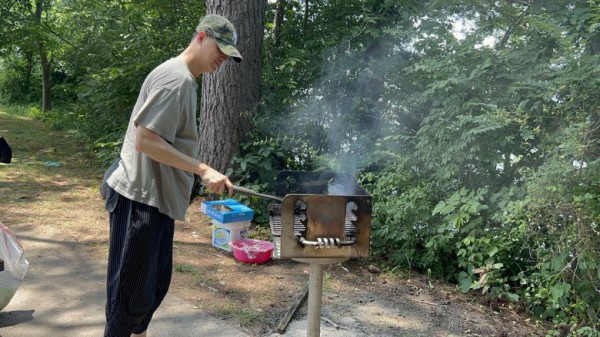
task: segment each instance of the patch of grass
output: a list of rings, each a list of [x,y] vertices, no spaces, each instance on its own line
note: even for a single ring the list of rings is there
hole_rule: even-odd
[[[413,272],[410,270],[402,268],[399,266],[392,266],[394,267],[387,266],[383,266],[382,269],[382,275],[389,278],[398,279],[407,279],[413,277]]]
[[[252,229],[249,234],[249,238],[254,239],[263,240],[267,240],[267,241],[271,239],[271,230],[269,226],[267,225],[268,226],[255,225]]]
[[[261,311],[252,308],[244,307],[239,306],[232,303],[223,303],[215,306],[215,313],[221,316],[235,319],[242,327],[246,327],[252,325],[256,325],[258,321],[262,322],[267,320],[266,318],[268,315]]]
[[[210,285],[214,283],[213,279],[205,274],[202,270],[195,266],[187,263],[176,263],[174,267],[175,272],[185,274],[189,274],[193,276],[197,284],[201,284]]]
[[[181,264],[176,264],[175,267],[175,271],[181,273],[189,273],[194,274],[198,272],[196,268],[192,265],[183,263]]]
[[[323,289],[327,291],[333,291],[332,283],[333,279],[332,275],[330,273],[326,272],[324,272],[323,283]]]
[[[109,243],[106,241],[92,241],[90,242],[84,242],[85,245],[89,248],[90,248],[102,251],[106,253],[108,253],[109,247]]]
[[[0,105],[0,115],[5,114],[17,117],[29,117],[32,106],[16,105]]]
[[[71,111],[68,107],[55,107],[49,111],[43,112],[37,107],[31,107],[29,110],[28,116],[34,119],[42,121],[47,125],[51,126],[55,130],[61,130],[63,131],[76,129],[76,125],[78,117],[75,112]]]

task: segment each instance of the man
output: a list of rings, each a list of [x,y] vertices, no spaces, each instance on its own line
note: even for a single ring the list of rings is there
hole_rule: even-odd
[[[233,185],[226,176],[194,158],[198,137],[196,119],[197,85],[195,79],[202,74],[216,71],[229,57],[240,63],[243,59],[236,47],[237,35],[232,24],[222,16],[208,15],[201,20],[189,45],[180,55],[165,62],[153,70],[144,81],[130,119],[119,161],[107,172],[103,186],[106,199],[106,207],[110,214],[110,239],[109,246],[105,337],[136,336],[146,336],[146,331],[153,314],[167,293],[171,279],[174,220],[183,220],[189,201],[195,174],[199,175],[204,185],[213,192],[222,193],[227,189],[229,194],[233,194]]]

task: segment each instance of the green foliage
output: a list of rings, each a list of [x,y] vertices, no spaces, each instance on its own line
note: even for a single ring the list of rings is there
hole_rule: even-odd
[[[302,2],[291,1],[286,12],[279,45],[272,38],[274,32],[266,31],[264,62],[270,65],[264,75],[265,94],[263,98],[263,115],[270,122],[260,131],[277,137],[283,133],[307,140],[328,161],[322,166],[332,166],[351,173],[357,173],[358,169],[372,164],[370,156],[375,150],[375,141],[381,136],[382,122],[384,110],[377,104],[385,91],[385,74],[394,65],[403,64],[402,59],[385,60],[385,52],[397,42],[386,29],[400,22],[409,5],[418,3],[411,1],[388,1],[371,0],[367,1],[328,1],[311,3],[310,12],[319,15],[311,15],[305,20]]]
[[[232,166],[226,173],[235,184],[249,188],[255,191],[270,194],[275,194],[275,179],[278,173],[283,170],[300,170],[307,171],[312,170],[314,152],[304,140],[291,138],[270,138],[259,140],[260,136],[257,133],[254,140],[242,144],[240,153],[232,158]],[[235,196],[250,206],[255,210],[254,222],[258,224],[268,224],[267,205],[272,202],[258,197],[240,196]]]
[[[427,225],[432,218],[431,209],[435,203],[432,199],[435,190],[433,186],[411,169],[407,163],[396,161],[390,170],[382,173],[370,187],[375,200],[373,206],[373,225],[372,242],[374,254],[389,257],[394,264],[411,269],[423,270],[434,265],[424,260],[422,255],[426,250],[425,245],[429,237],[436,231]],[[435,274],[440,275],[442,271],[438,266]]]
[[[73,130],[76,128],[76,124],[77,120],[75,114],[70,107],[56,107],[52,110],[42,113],[39,107],[31,107],[28,114],[32,118],[40,120],[51,126],[57,130]]]
[[[114,159],[141,84],[149,71],[164,60],[177,55],[191,38],[196,22],[202,14],[203,1],[192,0],[170,3],[159,1],[131,2],[100,2],[88,0],[74,2],[70,1],[54,0],[44,2],[43,22],[36,22],[30,2],[18,1],[1,5],[2,17],[0,29],[10,39],[0,42],[0,53],[3,57],[0,66],[0,101],[26,103],[40,100],[39,46],[45,47],[51,66],[52,99],[60,106],[68,106],[68,111],[52,112],[53,116],[43,117],[62,127],[66,124],[75,129],[91,150],[95,150],[102,163],[107,164]]]
[[[593,12],[584,2],[577,2],[571,10],[557,9],[560,14],[541,8],[498,7],[499,16],[479,16],[478,26],[461,41],[443,33],[448,31],[442,12],[421,19],[420,31],[433,34],[416,42],[413,47],[424,55],[399,73],[398,78],[412,85],[399,86],[398,90],[411,90],[413,95],[397,103],[400,121],[407,120],[410,127],[398,127],[396,136],[385,138],[386,155],[408,159],[392,161],[396,168],[380,174],[371,190],[376,199],[373,243],[376,253],[394,257],[394,262],[455,281],[462,291],[478,291],[488,295],[522,303],[535,316],[565,326],[574,335],[598,331],[600,279],[596,262],[600,257],[598,247],[598,168],[600,117],[598,113],[598,55],[590,52],[589,43],[574,43],[561,32],[575,22],[593,23]],[[498,36],[497,46],[485,47],[478,44],[491,32],[486,27],[512,25],[511,31]],[[411,198],[418,187],[429,187],[420,199]],[[568,26],[561,26],[560,15],[574,15]],[[425,204],[416,217],[405,210]],[[471,14],[460,3],[459,7],[464,19]],[[477,4],[469,7],[476,12],[485,10]],[[418,112],[412,117],[405,115],[403,110]],[[419,123],[411,121],[425,110]],[[390,191],[402,191],[390,198]]]
[[[40,92],[40,88],[32,83],[32,74],[35,69],[34,67],[33,60],[26,57],[20,57],[14,54],[0,60],[0,102],[4,104],[13,104],[17,103],[22,104],[37,102]]]
[[[583,321],[597,322],[600,308],[598,301],[600,297],[597,290],[600,283],[600,267],[597,263],[600,254],[597,243],[600,238],[598,203],[600,199],[600,187],[597,182],[600,172],[597,161],[586,162],[586,168],[573,164],[573,158],[582,158],[576,154],[580,151],[586,152],[597,148],[597,140],[591,140],[585,129],[590,130],[587,123],[561,131],[562,140],[544,165],[537,172],[531,172],[526,186],[528,194],[521,215],[531,220],[529,224],[535,231],[531,236],[536,247],[537,262],[532,268],[530,283],[523,296],[533,305],[531,309],[534,314],[552,319],[556,322],[572,324]]]
[[[85,49],[74,49],[67,59],[73,69],[82,72],[78,85],[78,102],[75,109],[78,120],[78,128],[89,144],[93,147],[104,164],[110,163],[118,153],[131,111],[144,78],[150,70],[168,58],[176,56],[178,50],[182,50],[191,38],[196,21],[202,13],[198,11],[199,2],[191,0],[172,3],[154,1],[129,3],[85,1],[81,3],[71,3],[66,10],[80,14],[73,19],[73,23],[80,27],[86,27],[77,38],[86,45]],[[97,20],[99,13],[102,13],[103,20]],[[194,15],[181,15],[181,13],[197,13]],[[169,34],[163,34],[168,27]]]

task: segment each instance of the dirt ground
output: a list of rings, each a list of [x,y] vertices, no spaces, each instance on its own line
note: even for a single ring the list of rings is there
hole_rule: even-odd
[[[455,286],[436,281],[416,273],[382,273],[372,260],[354,260],[338,264],[326,265],[324,269],[322,325],[337,326],[350,336],[544,336],[543,329],[505,303],[483,303],[483,299],[474,294],[466,295],[457,292]],[[310,265],[292,260],[272,260],[266,264],[250,265],[236,261],[231,254],[211,246],[211,230],[209,218],[199,212],[199,198],[189,208],[186,221],[177,223],[175,242],[175,264],[177,272],[171,290],[179,297],[194,303],[199,310],[208,311],[224,319],[235,319],[251,336],[264,336],[274,330],[302,292],[304,286],[308,281]],[[306,317],[307,305],[305,301],[296,314],[295,318]]]
[[[545,336],[545,330],[542,325],[505,303],[490,303],[476,294],[462,294],[457,292],[455,286],[436,281],[414,272],[381,272],[374,261],[366,259],[325,266],[323,292],[322,325],[334,326],[348,336]],[[5,225],[29,223],[50,226],[66,238],[74,238],[98,259],[106,261],[108,232],[107,219],[98,191],[102,170],[85,153],[70,134],[51,130],[42,124],[24,117],[15,117],[0,111],[0,134],[11,141],[16,159],[12,164],[0,166],[0,219]],[[199,209],[201,199],[197,199],[190,205],[185,221],[176,223],[173,282],[170,291],[178,297],[194,305],[197,310],[214,315],[215,319],[234,324],[252,336],[270,336],[300,294],[308,279],[309,265],[291,260],[274,260],[258,265],[244,264],[233,259],[232,254],[211,246],[211,222]],[[306,319],[306,301],[291,320]],[[261,234],[254,226],[251,231],[252,237]],[[59,166],[48,165],[49,161],[62,164]]]

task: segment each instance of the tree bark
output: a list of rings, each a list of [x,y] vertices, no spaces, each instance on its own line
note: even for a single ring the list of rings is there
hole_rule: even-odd
[[[198,155],[198,159],[221,172],[226,172],[234,155],[238,153],[240,144],[250,128],[249,120],[257,111],[260,98],[260,89],[262,46],[266,0],[229,1],[225,0],[206,0],[207,13],[223,15],[231,21],[236,28],[239,37],[237,47],[244,59],[240,64],[230,59],[217,73],[203,75],[202,86]]]

